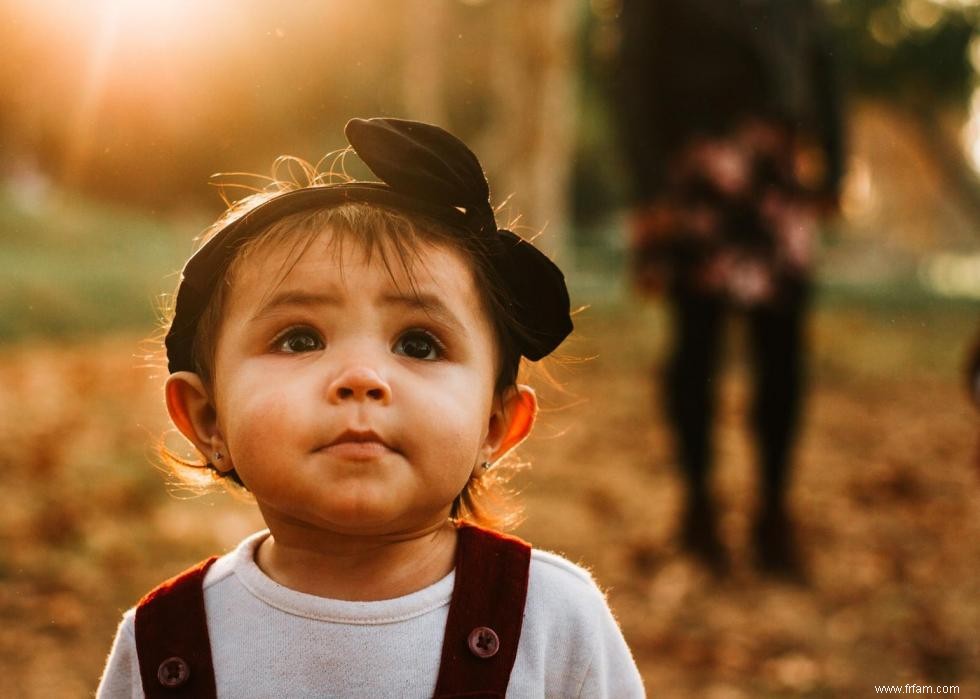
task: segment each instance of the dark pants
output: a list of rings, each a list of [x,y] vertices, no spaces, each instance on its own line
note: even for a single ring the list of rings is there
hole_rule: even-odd
[[[752,424],[761,471],[763,506],[780,507],[788,482],[789,461],[798,426],[803,386],[804,321],[807,304],[807,289],[802,286],[787,295],[779,306],[757,308],[745,311],[755,386],[752,413]],[[665,394],[668,415],[675,433],[679,458],[693,498],[707,498],[706,487],[712,452],[712,428],[717,389],[716,383],[726,314],[732,309],[721,298],[681,292],[672,295],[673,351],[666,369]]]

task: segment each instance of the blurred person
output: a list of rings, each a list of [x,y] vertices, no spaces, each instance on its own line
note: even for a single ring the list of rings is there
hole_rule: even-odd
[[[604,597],[586,570],[495,530],[515,515],[503,488],[507,454],[529,434],[538,408],[533,390],[517,383],[519,367],[549,355],[573,329],[562,271],[532,245],[496,224],[485,177],[477,159],[462,142],[433,125],[390,119],[352,120],[345,129],[355,152],[383,182],[324,183],[308,166],[309,184],[280,183],[235,205],[211,228],[183,271],[165,341],[169,372],[165,400],[174,425],[199,453],[192,460],[164,450],[167,465],[243,488],[254,498],[269,529],[249,537],[230,554],[208,560],[156,588],[123,618],[99,688],[99,697],[175,696],[539,696],[641,697],[640,675]]]
[[[760,469],[761,503],[752,532],[758,564],[765,571],[798,577],[803,572],[786,501],[792,448],[798,429],[803,391],[805,315],[808,307],[814,240],[820,219],[837,209],[842,164],[841,118],[827,27],[816,2],[803,0],[623,0],[614,104],[631,186],[630,230],[634,281],[643,293],[665,292],[672,316],[673,344],[664,377],[665,404],[688,491],[681,532],[684,546],[720,574],[726,571],[730,561],[717,533],[717,514],[708,491],[717,374],[726,317],[737,311],[746,321],[755,389],[751,418]]]

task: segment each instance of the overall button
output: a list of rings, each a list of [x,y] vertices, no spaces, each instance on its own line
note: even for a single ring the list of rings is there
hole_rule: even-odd
[[[493,629],[486,627],[478,627],[473,629],[469,635],[468,640],[469,648],[474,655],[481,658],[489,658],[495,655],[499,649],[499,637]]]
[[[168,688],[176,688],[186,683],[190,675],[190,669],[186,661],[179,657],[170,657],[163,661],[159,666],[157,676],[161,685]]]

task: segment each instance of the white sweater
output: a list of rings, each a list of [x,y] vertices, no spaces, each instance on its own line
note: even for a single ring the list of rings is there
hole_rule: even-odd
[[[255,563],[255,550],[269,532],[260,532],[244,540],[235,550],[219,559],[207,572],[204,583],[205,604],[218,697],[432,697],[439,668],[442,642],[454,581],[454,572],[429,587],[399,598],[367,602],[352,602],[318,597],[287,589],[266,576]],[[605,697],[624,699],[644,696],[643,685],[632,656],[602,594],[588,572],[557,555],[533,549],[524,621],[507,697]],[[98,691],[98,698],[144,697],[134,638],[134,609],[123,615]]]

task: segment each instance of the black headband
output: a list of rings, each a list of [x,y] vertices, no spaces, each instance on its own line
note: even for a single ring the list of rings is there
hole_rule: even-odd
[[[535,361],[552,352],[572,330],[569,299],[563,275],[559,268],[534,246],[508,230],[498,230],[489,200],[489,186],[478,159],[461,141],[437,126],[407,120],[374,118],[349,120],[344,133],[357,155],[383,182],[355,182],[307,187],[279,194],[226,225],[209,239],[186,263],[177,292],[174,316],[165,339],[169,371],[194,370],[192,348],[198,322],[224,272],[241,243],[258,234],[278,220],[293,213],[336,206],[349,202],[374,204],[427,216],[466,236],[476,236],[490,252],[491,265],[503,281],[515,317],[521,328],[514,339],[522,356]]]

